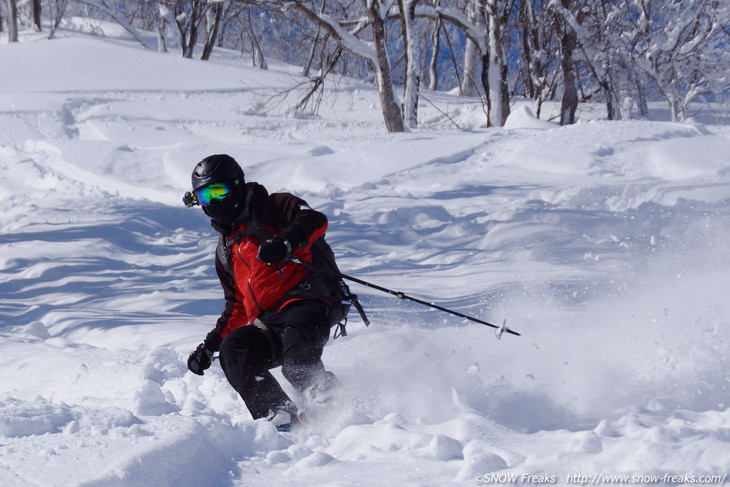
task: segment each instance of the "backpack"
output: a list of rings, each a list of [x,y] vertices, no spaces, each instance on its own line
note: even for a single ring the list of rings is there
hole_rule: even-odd
[[[333,250],[323,236],[315,240],[311,245],[312,264],[301,262],[299,263],[312,272],[321,276],[329,293],[326,299],[330,304],[328,315],[329,322],[331,327],[336,327],[333,338],[335,339],[341,336],[347,336],[346,327],[348,314],[352,305],[356,308],[365,325],[369,326],[369,321],[356,295],[350,291],[349,287],[345,282],[336,262]]]
[[[355,306],[361,318],[367,327],[370,323],[356,295],[352,293],[344,280],[335,260],[334,252],[323,236],[314,241],[311,246],[312,263],[297,260],[296,262],[303,266],[313,274],[318,274],[323,283],[326,293],[299,290],[296,294],[327,301],[330,305],[328,311],[328,321],[331,327],[335,327],[333,338],[335,339],[347,335],[346,327],[348,314],[351,306]],[[230,241],[226,240],[223,235],[219,236],[218,249],[222,263],[229,274],[233,274],[230,258],[230,246],[244,235],[249,234],[257,235],[262,241],[271,237],[270,233],[264,233],[260,224],[255,220],[248,231],[238,233],[234,239]]]

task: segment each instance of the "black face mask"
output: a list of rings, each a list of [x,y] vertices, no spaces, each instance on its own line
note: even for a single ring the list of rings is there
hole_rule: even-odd
[[[235,193],[223,199],[213,199],[209,205],[204,205],[203,208],[204,212],[215,222],[220,225],[229,225],[235,221],[240,215],[244,209],[239,198]]]

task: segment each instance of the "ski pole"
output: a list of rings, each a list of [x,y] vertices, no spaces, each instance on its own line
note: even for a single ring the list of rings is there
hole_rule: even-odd
[[[400,299],[409,300],[417,303],[426,306],[496,329],[496,335],[499,340],[504,332],[517,336],[521,336],[521,334],[506,327],[506,318],[502,325],[496,325],[464,314],[450,309],[409,296],[402,292],[393,290],[344,274],[309,263],[290,255],[289,259],[294,262],[301,265],[310,271],[328,274],[343,279],[349,280],[376,290],[390,294]]]

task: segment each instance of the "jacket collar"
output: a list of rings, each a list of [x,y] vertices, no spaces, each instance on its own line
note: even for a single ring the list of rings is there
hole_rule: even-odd
[[[245,203],[242,211],[236,220],[232,223],[228,225],[220,225],[211,219],[211,226],[218,232],[227,237],[233,234],[243,226],[248,225],[259,208],[259,203],[268,196],[268,192],[264,186],[254,182],[245,183],[243,199]]]

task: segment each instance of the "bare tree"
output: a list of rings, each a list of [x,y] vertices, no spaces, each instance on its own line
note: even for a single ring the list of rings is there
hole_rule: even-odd
[[[577,29],[581,22],[583,11],[579,8],[578,0],[552,0],[551,5],[556,11],[556,20],[561,32],[561,66],[563,82],[563,92],[560,115],[560,125],[574,124],[578,103],[578,96],[576,87],[574,54],[578,47],[578,38]],[[572,13],[578,11],[577,16]]]
[[[267,67],[263,53],[300,66],[312,88],[300,110],[319,105],[325,75],[335,72],[373,80],[377,85],[385,124],[389,131],[399,132],[418,124],[417,107],[422,76],[430,89],[459,87],[462,94],[485,97],[487,126],[502,126],[510,112],[510,97],[520,93],[536,101],[538,117],[544,100],[562,97],[561,123],[573,123],[578,104],[588,100],[604,102],[609,119],[647,116],[647,98],[666,100],[673,120],[682,120],[690,116],[689,105],[700,97],[726,94],[730,89],[730,49],[726,49],[730,32],[730,3],[726,0],[81,0],[45,0],[52,38],[68,5],[75,15],[83,4],[88,14],[114,18],[147,48],[140,31],[158,31],[158,50],[166,50],[166,22],[176,24],[184,57],[192,57],[197,44],[202,45],[202,59],[208,59],[216,45],[251,51],[255,66]],[[17,5],[34,16],[41,0],[5,0],[3,16],[10,41],[18,37]],[[393,59],[397,75],[404,74],[403,103],[399,102],[391,72]],[[310,78],[311,69],[320,70]]]
[[[209,6],[207,0],[167,0],[166,4],[172,14],[174,20],[178,30],[183,58],[192,58],[198,40],[201,24],[205,18],[205,14]]]
[[[18,42],[18,13],[16,0],[6,0],[7,10],[8,41],[11,43]]]
[[[507,22],[514,6],[514,0],[487,0],[484,6],[488,22],[489,37],[488,42],[488,66],[486,70],[489,85],[488,94],[488,101],[491,103],[488,124],[492,126],[503,126],[510,113],[510,100],[508,82],[508,66],[506,60],[504,46]]]
[[[372,30],[376,56],[373,64],[375,68],[380,101],[387,130],[391,132],[403,132],[405,129],[402,115],[394,94],[390,65],[386,44],[385,27],[385,22],[383,15],[384,0],[366,0],[368,22]]]
[[[134,26],[126,19],[124,11],[117,8],[117,5],[108,0],[76,0],[77,2],[96,8],[113,19],[135,38],[141,45],[147,49],[150,49],[150,47]]]
[[[169,10],[163,1],[155,0],[155,6],[153,15],[154,17],[155,28],[157,33],[158,45],[158,52],[167,52],[166,38],[167,24],[167,17],[169,13]]]
[[[481,81],[484,91],[487,95],[487,126],[503,126],[510,112],[509,103],[509,95],[507,79],[508,71],[503,47],[504,37],[506,33],[506,23],[514,6],[514,0],[476,0],[486,20],[487,26],[471,22],[468,17],[460,10],[438,3],[422,6],[416,9],[416,15],[420,17],[439,18],[456,26],[478,47],[482,62]]]
[[[42,9],[41,0],[31,0],[32,21],[33,23],[34,29],[37,33],[42,31],[42,21],[41,17]]]
[[[430,35],[431,46],[431,57],[428,66],[428,89],[433,91],[437,90],[439,81],[438,70],[438,65],[440,49],[440,35],[442,24],[441,19],[436,19],[432,21],[431,36]]]
[[[306,113],[307,107],[311,105],[311,109],[308,113],[317,113],[324,93],[324,83],[327,76],[334,68],[338,62],[342,54],[343,50],[341,47],[337,47],[333,53],[328,54],[323,50],[321,54],[323,59],[320,61],[321,69],[318,75],[310,79],[310,88],[301,98],[298,104],[293,108],[296,113]]]
[[[206,29],[205,38],[201,60],[208,60],[211,55],[217,39],[220,25],[223,14],[223,6],[222,2],[215,2],[206,12]]]
[[[51,28],[49,32],[48,38],[49,40],[53,38],[58,27],[63,19],[64,14],[68,4],[68,0],[51,0],[50,3],[50,8],[49,8],[51,20]]]
[[[317,50],[320,46],[323,52],[325,48],[330,34],[326,34],[322,35],[322,31],[321,26],[317,25],[316,32],[314,38],[311,43],[309,52],[307,58],[303,67],[302,68],[302,75],[306,77],[309,76],[315,57]]]
[[[405,125],[410,128],[417,128],[417,110],[420,82],[419,63],[416,54],[416,40],[414,32],[414,14],[416,5],[419,0],[398,0],[398,5],[401,19],[402,35],[404,46],[405,66],[405,86],[402,110],[403,118]]]
[[[632,0],[626,5],[634,12],[639,14],[630,51],[633,61],[650,77],[667,100],[672,120],[681,122],[687,118],[689,105],[702,94],[723,93],[730,89],[730,59],[725,41],[721,42],[723,22],[727,26],[728,5],[717,0],[667,0],[651,2]]]
[[[388,15],[382,0],[365,0],[365,18],[361,18],[354,22],[346,18],[338,20],[331,16],[331,12],[323,12],[316,8],[313,2],[287,2],[284,7],[295,10],[330,34],[330,38],[344,49],[359,58],[365,60],[375,72],[381,107],[386,127],[389,132],[403,132],[405,128],[401,112],[394,93],[385,35],[385,22],[384,17]],[[370,44],[356,37],[369,25],[371,29],[373,42]],[[352,31],[348,30],[347,26],[352,26]]]
[[[481,82],[480,65],[483,55],[478,43],[470,37],[467,36],[464,50],[463,73],[459,87],[459,91],[462,96],[467,96],[474,97],[479,95],[479,86]],[[465,13],[470,22],[483,28],[486,24],[486,21],[483,10],[477,2],[468,2],[465,7]]]
[[[252,46],[252,51],[253,65],[258,67],[263,70],[267,70],[268,68],[264,55],[257,36],[254,30],[253,24],[251,20],[251,9],[249,8],[246,12],[246,20],[248,28],[247,33]]]
[[[536,105],[535,113],[539,119],[543,103],[556,83],[558,70],[554,69],[558,56],[555,24],[546,8],[538,8],[534,0],[521,2],[516,21],[516,27],[520,35],[521,45],[520,55],[522,60],[520,74],[524,88],[524,95],[534,100]]]
[[[668,103],[672,120],[681,121],[687,118],[689,105],[701,95],[726,93],[730,86],[730,55],[725,47],[722,26],[730,22],[730,6],[717,0],[605,0],[584,3],[580,0],[552,0],[550,5],[560,18],[563,78],[565,91],[561,121],[570,123],[572,109],[577,103],[571,90],[571,73],[576,71],[569,67],[574,53],[580,51],[583,65],[587,67],[596,86],[594,93],[601,92],[605,100],[609,119],[647,116],[646,86],[661,94]]]

